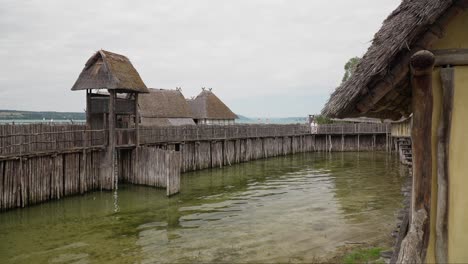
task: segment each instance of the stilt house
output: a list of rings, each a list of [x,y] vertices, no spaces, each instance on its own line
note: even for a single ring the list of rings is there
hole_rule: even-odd
[[[237,115],[235,114],[210,90],[203,89],[201,93],[197,97],[193,99],[189,99],[188,102],[194,118],[196,124],[217,125],[230,125],[235,123],[235,119],[237,119]]]
[[[139,113],[137,109],[138,97],[140,93],[148,93],[149,91],[136,70],[127,57],[104,50],[100,50],[93,55],[86,63],[84,68],[72,88],[72,91],[86,90],[86,115],[87,125],[94,129],[105,129],[107,136],[107,146],[103,166],[103,172],[106,176],[108,181],[112,183],[116,186],[118,178],[115,172],[116,156],[116,148],[119,146],[139,146],[139,122],[134,122],[139,119]],[[102,94],[102,90],[108,91]]]
[[[413,168],[412,206],[409,229],[399,250],[398,263],[468,263],[468,193],[465,189],[468,185],[468,102],[468,0],[403,0],[399,7],[385,20],[382,27],[375,36],[372,44],[357,67],[352,77],[335,91],[323,110],[323,114],[335,118],[355,117],[362,116],[396,120],[412,114]]]
[[[150,89],[150,93],[139,96],[139,107],[141,119],[140,124],[144,126],[171,126],[192,125],[196,125],[193,119],[193,115],[187,102],[182,94],[179,90]]]

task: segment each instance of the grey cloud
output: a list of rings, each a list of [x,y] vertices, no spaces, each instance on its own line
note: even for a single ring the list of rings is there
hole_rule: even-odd
[[[334,0],[326,1],[304,0],[191,0],[121,1],[80,1],[40,0],[24,1],[0,0],[0,108],[36,110],[81,111],[84,106],[84,94],[69,91],[87,59],[95,51],[101,48],[124,54],[130,58],[148,86],[160,88],[172,88],[182,85],[184,94],[188,97],[198,94],[201,86],[213,87],[216,93],[240,114],[255,116],[263,115],[268,116],[302,115],[319,111],[330,93],[341,80],[343,64],[351,57],[363,54],[384,18],[399,4],[399,0]],[[286,98],[287,105],[278,107],[281,98]],[[261,101],[261,109],[255,107],[255,100]],[[294,95],[302,96],[295,104]]]

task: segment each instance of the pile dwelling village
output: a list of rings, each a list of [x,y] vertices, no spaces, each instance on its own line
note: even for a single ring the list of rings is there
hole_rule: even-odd
[[[302,152],[361,151],[392,151],[395,141],[391,136],[391,123],[371,122],[360,120],[346,120],[338,125],[332,124],[311,128],[309,124],[267,125],[263,124],[236,124],[236,114],[218,98],[212,90],[203,88],[199,95],[193,98],[185,99],[180,88],[171,90],[148,88],[128,58],[122,55],[103,50],[99,50],[89,58],[71,90],[76,92],[84,91],[86,98],[86,124],[8,124],[0,125],[0,175],[3,179],[0,208],[5,210],[29,205],[95,190],[117,190],[119,182],[165,188],[168,196],[178,193],[180,189],[180,173],[210,168],[219,168],[253,160]]]
[[[236,124],[237,115],[215,94],[215,90],[203,88],[195,98],[186,99],[180,88],[170,89],[149,88],[126,56],[103,50],[99,50],[89,58],[71,90],[86,95],[86,124],[0,124],[0,210],[5,211],[93,191],[115,191],[121,183],[150,186],[165,189],[168,197],[181,192],[181,173],[211,168],[220,168],[259,159],[306,152],[387,152],[397,156],[412,173],[411,190],[399,223],[390,263],[466,263],[468,259],[468,194],[465,189],[468,184],[467,170],[468,136],[468,32],[468,0],[430,0],[426,1],[404,1],[386,20],[375,36],[371,46],[357,65],[351,77],[332,94],[321,114],[335,121],[330,124],[316,124],[313,115],[306,124]]]

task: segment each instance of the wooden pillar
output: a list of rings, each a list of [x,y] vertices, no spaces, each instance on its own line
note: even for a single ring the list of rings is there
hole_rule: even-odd
[[[139,127],[140,117],[140,113],[138,107],[138,102],[139,94],[137,93],[135,93],[135,100],[134,104],[135,110],[135,144],[136,148],[138,148],[140,144],[140,132]]]
[[[421,261],[425,262],[426,254],[430,235],[430,231],[432,168],[432,122],[433,104],[432,81],[432,75],[435,59],[433,54],[428,51],[424,50],[416,53],[411,57],[412,90],[413,124],[412,130],[413,166],[413,187],[412,210],[412,223],[415,222],[417,213],[423,216],[428,216],[421,223],[421,243],[412,244],[419,246],[413,251]]]
[[[357,150],[359,153],[360,149],[360,136],[358,132],[357,139]]]
[[[448,195],[449,173],[449,153],[451,124],[453,107],[454,83],[454,68],[444,68],[440,70],[443,93],[443,100],[442,111],[438,127],[438,139],[437,162],[437,173],[438,183],[437,202],[436,225],[436,232],[435,253],[436,259],[438,263],[448,263]]]
[[[344,152],[344,134],[342,134],[341,141],[341,151]]]
[[[116,128],[115,119],[115,100],[116,94],[114,90],[109,90],[110,95],[109,98],[109,104],[108,127],[108,137],[107,160],[108,171],[107,176],[109,177],[108,188],[111,189],[115,188],[116,184],[115,165],[115,153],[116,149],[115,148],[116,144],[115,139]]]
[[[90,127],[91,125],[91,91],[92,91],[91,89],[87,89],[86,92],[86,123],[87,127]]]
[[[133,163],[131,167],[132,168],[130,173],[134,174],[130,176],[134,177],[138,172],[139,163],[139,159],[140,133],[139,126],[140,118],[140,114],[138,106],[138,102],[139,94],[135,93],[134,99],[134,103],[135,127],[135,148],[133,160]]]

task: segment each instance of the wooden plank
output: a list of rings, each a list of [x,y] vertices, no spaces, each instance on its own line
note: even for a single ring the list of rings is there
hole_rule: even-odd
[[[454,68],[442,68],[440,72],[442,84],[443,98],[442,112],[440,118],[438,130],[437,173],[438,178],[437,201],[436,230],[435,255],[438,263],[448,263],[448,189],[450,177],[448,164],[449,158],[450,135],[453,106],[454,86]]]

